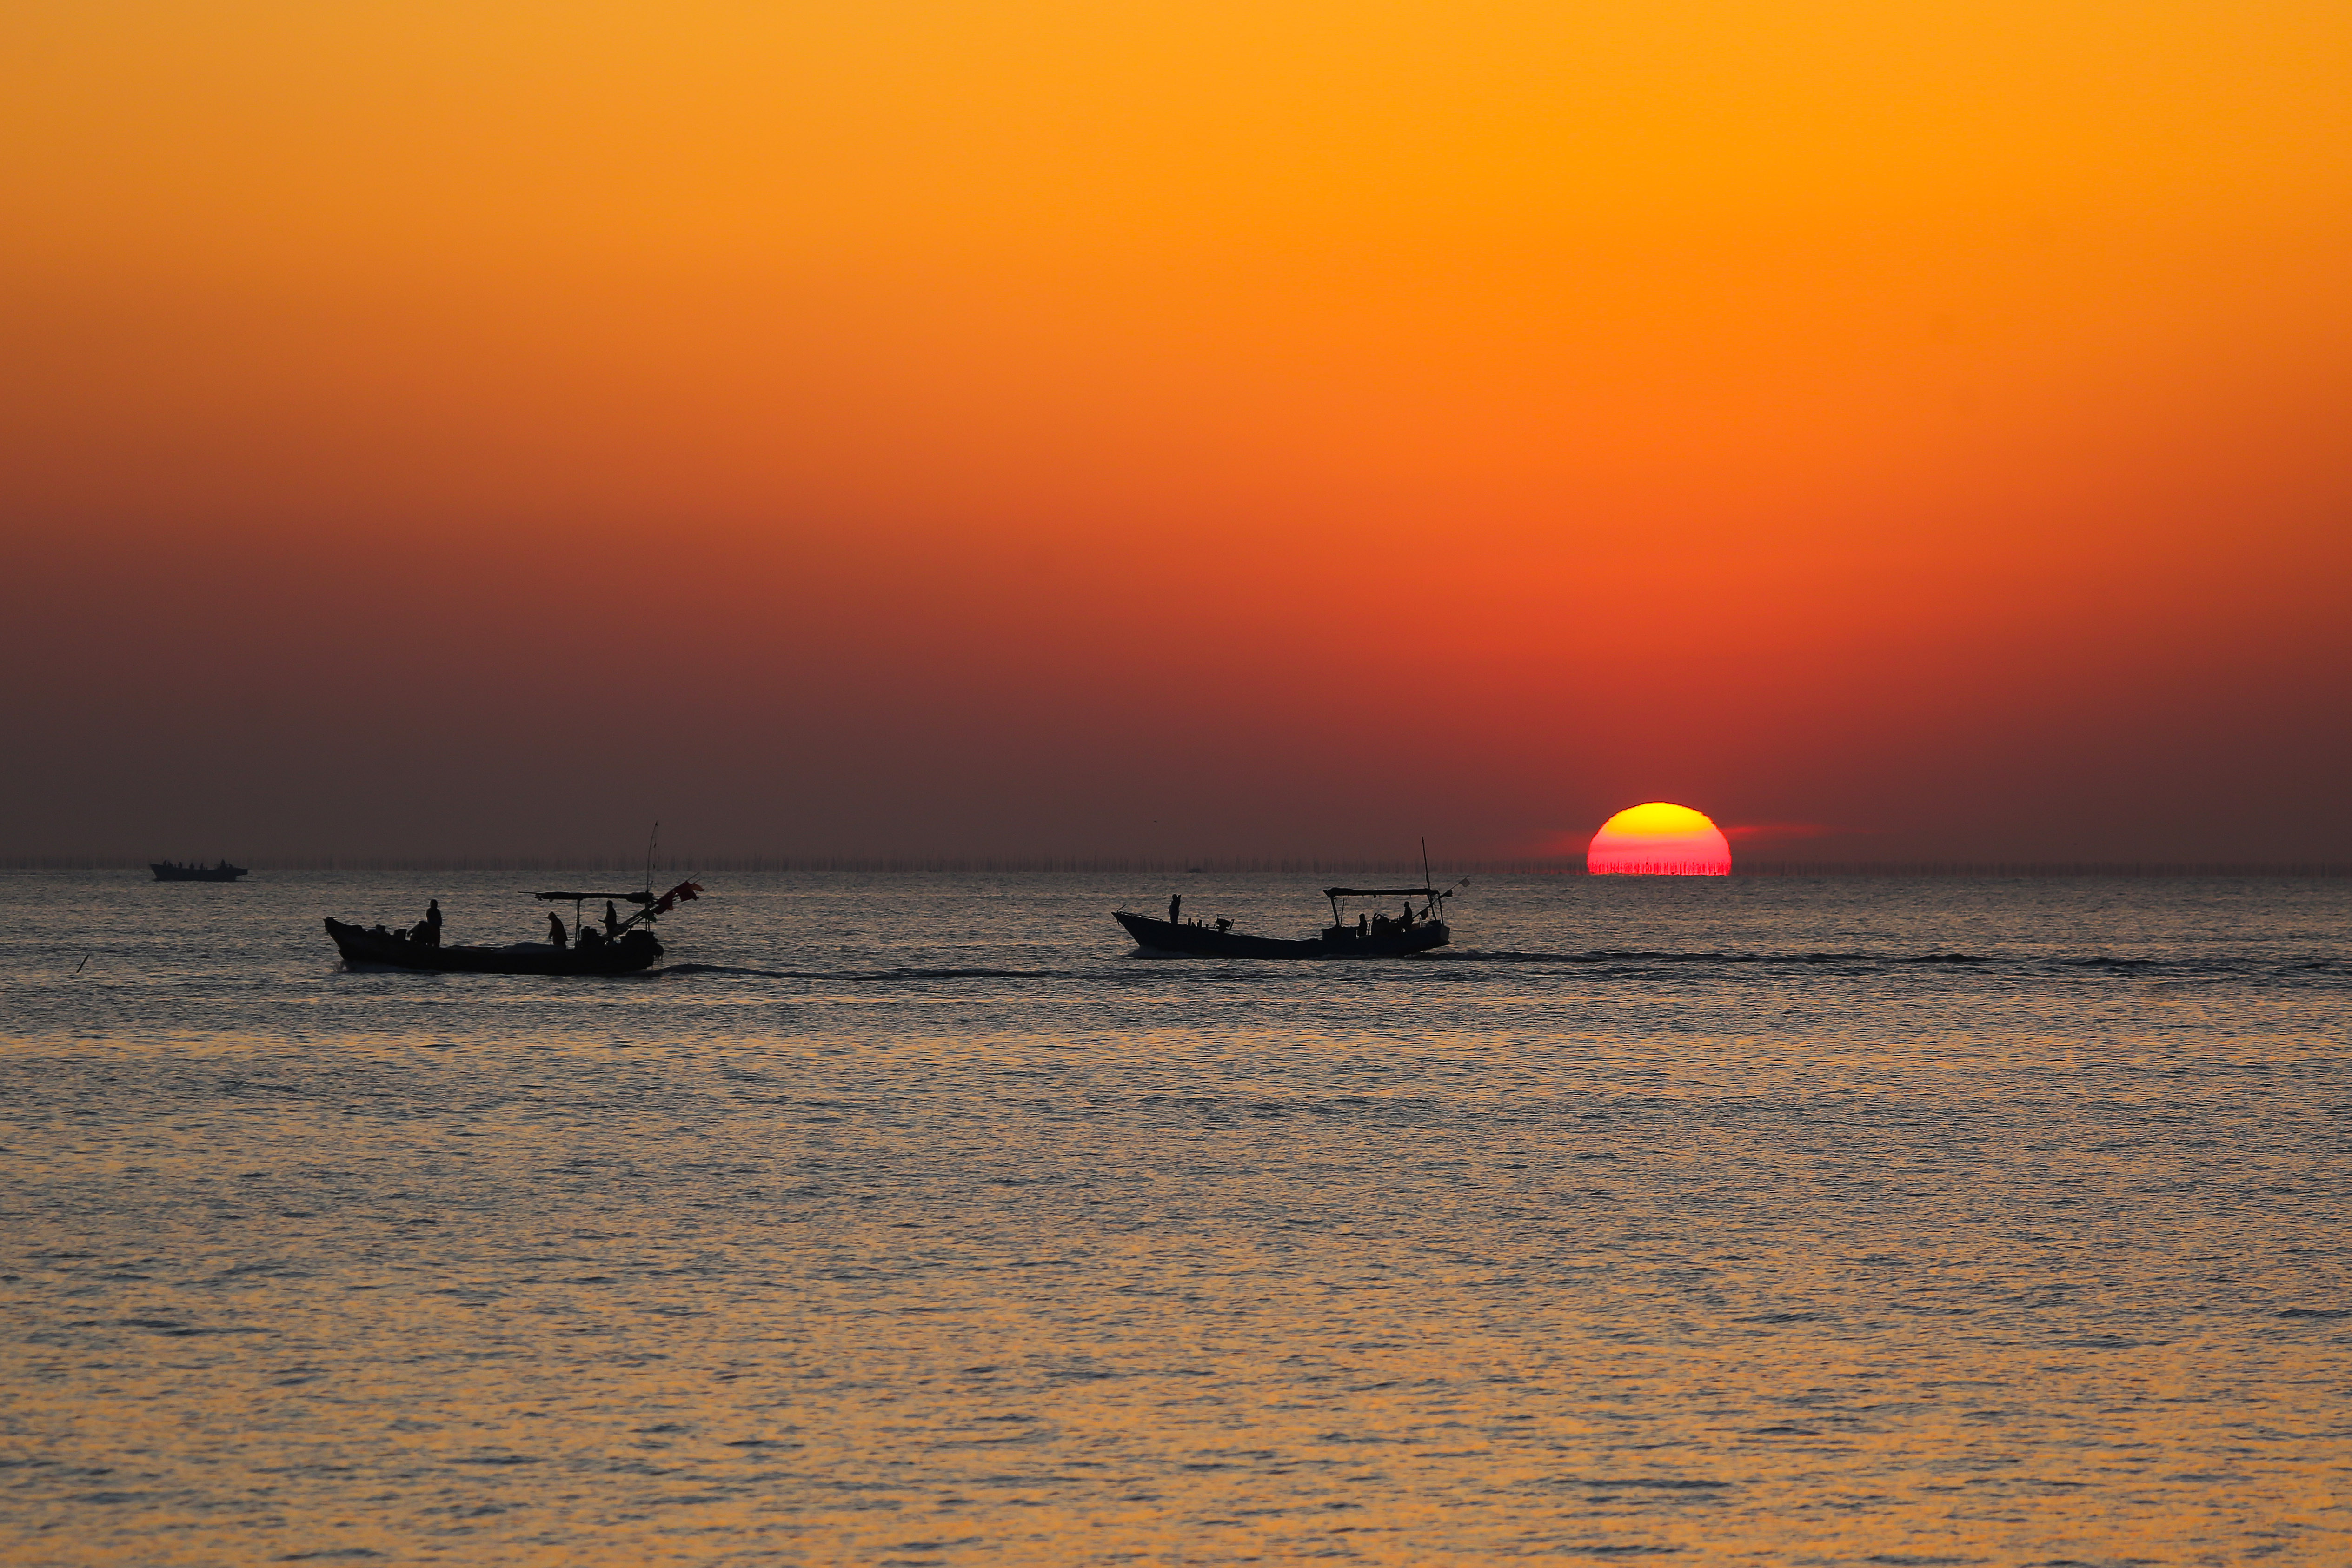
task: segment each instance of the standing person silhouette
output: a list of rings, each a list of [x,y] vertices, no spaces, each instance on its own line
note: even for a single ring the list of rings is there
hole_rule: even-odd
[[[1169,905],[1168,921],[1172,925],[1179,923],[1181,897],[1181,894],[1171,896]]]
[[[549,941],[555,947],[560,949],[567,946],[566,930],[559,916],[551,912],[549,918],[550,921]]]
[[[618,939],[620,921],[614,901],[607,900],[604,919],[604,932],[608,941]]]
[[[427,945],[437,948],[441,942],[443,918],[436,899],[428,900],[428,909],[424,919],[425,939]]]

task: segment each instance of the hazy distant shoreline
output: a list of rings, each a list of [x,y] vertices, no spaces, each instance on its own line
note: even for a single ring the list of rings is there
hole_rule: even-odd
[[[1167,874],[1402,875],[1421,871],[1419,860],[1216,858],[1189,860],[1159,857],[819,856],[664,856],[665,868],[760,874]],[[2352,876],[2352,862],[1890,860],[1886,861],[1792,861],[1759,859],[1734,865],[1733,877],[2090,878],[2336,878]],[[593,858],[442,856],[238,856],[256,871],[563,871],[569,874],[641,878],[644,866]],[[1580,861],[1549,859],[1451,860],[1432,858],[1433,873],[1441,879],[1479,875],[1588,876]],[[89,854],[0,857],[0,870],[145,870],[146,857]]]

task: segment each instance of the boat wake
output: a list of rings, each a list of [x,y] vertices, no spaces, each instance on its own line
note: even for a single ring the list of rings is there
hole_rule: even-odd
[[[1525,952],[1507,950],[1457,951],[1430,955],[1424,962],[1439,964],[1495,963],[1906,963],[1972,964],[1996,962],[1990,958],[1954,952],[1901,955],[1849,952],[1819,952],[1801,953],[1767,953],[1727,952],[1670,952],[1648,950],[1595,950],[1569,953]]]
[[[1381,975],[1446,975],[1464,981],[1513,966],[1594,966],[1626,971],[1668,966],[1846,966],[1855,969],[2006,966],[2054,974],[2083,972],[2148,978],[2239,973],[2241,965],[2192,961],[2037,954],[1986,955],[1953,951],[1901,953],[1847,951],[1790,952],[1599,949],[1563,952],[1453,949],[1397,957],[1391,963],[1371,966],[1345,965],[1351,982],[1377,984]],[[882,984],[969,981],[1068,982],[1098,986],[1289,984],[1311,975],[1327,984],[1336,971],[1324,963],[1269,964],[1247,959],[1216,960],[1188,954],[1184,963],[1140,961],[1132,952],[1092,966],[1034,969],[949,964],[858,969],[772,968],[756,965],[688,963],[654,969],[628,978],[654,981],[709,977],[767,979],[840,984]],[[2263,973],[2334,973],[2341,964],[2326,959],[2259,967]]]
[[[651,980],[716,975],[842,982],[965,979],[1055,979],[1076,978],[1066,972],[963,967],[919,968],[912,967],[869,971],[838,970],[773,970],[744,966],[686,963],[647,972],[642,978]]]

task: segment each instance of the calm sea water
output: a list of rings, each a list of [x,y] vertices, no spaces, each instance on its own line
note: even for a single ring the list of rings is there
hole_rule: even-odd
[[[2336,882],[1479,879],[1458,906],[1459,948],[1419,961],[1260,965],[1131,958],[1108,910],[1186,906],[1293,935],[1320,912],[1308,878],[707,877],[713,894],[668,922],[667,968],[622,981],[342,972],[319,918],[413,920],[437,893],[455,941],[524,939],[544,923],[518,876],[264,873],[232,888],[29,871],[0,875],[16,916],[0,946],[0,1551],[9,1563],[1213,1563],[1297,1560],[2074,1564],[2352,1563],[2351,887]]]

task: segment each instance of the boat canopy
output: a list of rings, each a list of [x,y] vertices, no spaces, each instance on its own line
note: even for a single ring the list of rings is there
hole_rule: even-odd
[[[542,901],[574,901],[576,922],[582,920],[581,905],[596,899],[627,901],[642,907],[610,928],[613,931],[625,931],[671,912],[679,902],[694,900],[704,889],[700,884],[687,879],[657,898],[647,891],[542,891],[533,896]]]
[[[1375,889],[1328,888],[1324,891],[1327,899],[1355,897],[1425,896],[1433,895],[1437,890],[1426,886]]]

